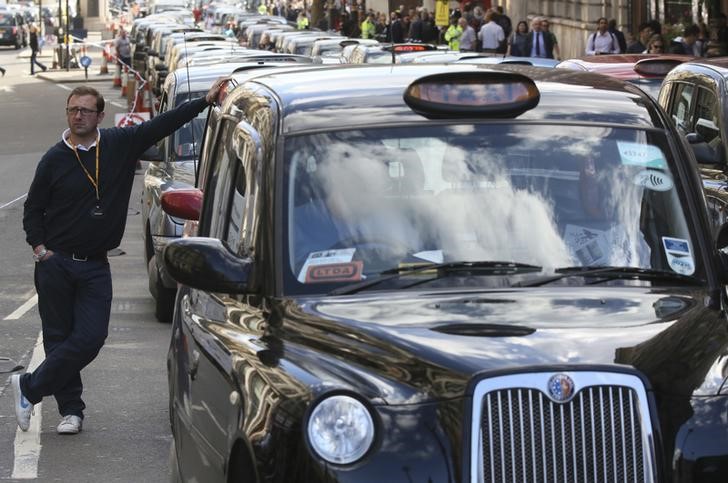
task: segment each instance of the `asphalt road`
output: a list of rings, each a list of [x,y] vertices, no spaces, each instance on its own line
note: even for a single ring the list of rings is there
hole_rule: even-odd
[[[165,357],[169,342],[170,326],[155,322],[143,258],[139,204],[142,176],[138,174],[132,196],[125,235],[120,248],[126,253],[110,258],[114,284],[114,296],[109,336],[99,356],[82,373],[85,388],[84,397],[87,406],[83,432],[75,436],[58,436],[55,431],[59,416],[54,399],[45,398],[35,417],[40,423],[38,434],[17,434],[9,377],[0,376],[0,480],[6,481],[74,482],[159,482],[168,480],[168,459],[171,436],[169,427]],[[58,140],[66,125],[64,109],[69,90],[78,84],[56,84],[29,75],[29,61],[10,48],[0,48],[0,65],[8,70],[0,82],[0,216],[0,356],[9,356],[28,367],[40,333],[40,322],[36,305],[32,303],[34,263],[22,229],[23,203],[37,163],[43,153]],[[110,127],[115,113],[122,112],[119,90],[114,90],[110,82],[93,82],[107,99],[107,116],[103,126]]]

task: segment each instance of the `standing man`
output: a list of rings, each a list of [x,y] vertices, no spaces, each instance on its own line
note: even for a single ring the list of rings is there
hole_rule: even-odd
[[[673,39],[670,46],[670,53],[684,55],[696,55],[694,48],[700,31],[698,25],[689,25],[683,29],[683,36]]]
[[[629,45],[626,51],[628,53],[634,53],[638,54],[646,51],[649,40],[653,34],[652,28],[650,24],[646,22],[644,22],[639,25],[639,31],[638,40]]]
[[[466,17],[463,16],[458,19],[458,23],[463,32],[460,41],[460,51],[466,52],[470,52],[475,51],[477,42],[476,34],[474,29],[470,25]]]
[[[398,10],[391,13],[390,29],[391,37],[391,43],[403,43],[405,40],[405,36],[404,29],[401,18],[401,14]]]
[[[112,298],[112,284],[107,252],[119,245],[124,231],[137,160],[145,150],[194,118],[216,99],[224,78],[219,78],[204,97],[187,102],[140,125],[98,129],[104,117],[105,100],[94,88],[84,86],[73,89],[67,99],[66,110],[68,126],[58,143],[49,149],[39,162],[24,205],[23,226],[36,263],[34,278],[42,327],[45,359],[33,372],[12,376],[16,417],[19,429],[28,431],[34,404],[51,395],[55,396],[62,419],[57,427],[58,434],[75,434],[81,431],[85,405],[81,397],[83,388],[80,371],[97,356],[107,337]]]
[[[549,38],[550,43],[552,47],[552,54],[553,54],[551,58],[555,58],[557,60],[561,60],[560,51],[556,37],[554,33],[550,31],[550,23],[548,19],[542,17],[541,22],[541,30],[545,36]]]
[[[463,33],[463,28],[459,25],[458,20],[454,15],[450,20],[450,25],[444,35],[444,40],[448,42],[448,46],[449,50],[456,51],[460,51],[460,40]]]
[[[492,10],[489,10],[485,13],[484,22],[478,33],[478,37],[481,43],[482,52],[491,53],[496,53],[498,50],[501,44],[505,39],[505,34],[501,26],[492,20],[494,15]]]
[[[532,20],[531,27],[531,31],[528,36],[528,39],[526,43],[526,54],[531,57],[542,58],[554,58],[553,53],[553,44],[551,35],[546,35],[542,30],[542,23],[543,19],[540,17],[536,17]]]
[[[361,38],[366,39],[374,39],[376,34],[375,20],[373,12],[368,12],[365,19],[360,26],[361,34]]]
[[[47,69],[46,66],[38,61],[37,57],[40,52],[39,37],[39,30],[34,22],[30,27],[29,45],[31,49],[30,66],[30,74],[35,76],[35,67],[36,65],[41,68],[44,73]]]
[[[598,19],[597,24],[597,31],[591,34],[588,39],[585,51],[586,55],[617,54],[621,52],[618,41],[615,35],[608,31],[608,22],[606,18],[603,17]]]
[[[131,67],[131,45],[126,32],[124,28],[120,27],[119,33],[114,43],[117,58],[117,62],[121,65],[122,71],[123,71],[124,66]]]

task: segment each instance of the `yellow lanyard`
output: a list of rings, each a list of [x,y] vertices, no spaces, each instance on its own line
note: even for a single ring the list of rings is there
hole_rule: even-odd
[[[95,169],[95,173],[96,179],[94,179],[86,168],[83,164],[81,160],[76,147],[72,144],[72,149],[81,167],[95,190],[97,202],[100,201],[99,190],[99,167],[100,137],[97,136],[95,149],[96,149]]]

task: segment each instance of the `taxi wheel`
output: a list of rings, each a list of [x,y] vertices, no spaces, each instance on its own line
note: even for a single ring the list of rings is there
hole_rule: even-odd
[[[157,280],[157,295],[155,299],[155,315],[158,321],[162,323],[171,323],[173,318],[175,298],[176,296],[176,290],[165,287]]]
[[[15,46],[14,44],[14,49],[17,50],[19,50],[21,48],[21,44],[16,42]]]

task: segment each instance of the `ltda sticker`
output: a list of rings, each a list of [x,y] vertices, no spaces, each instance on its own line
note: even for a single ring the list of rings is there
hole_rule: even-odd
[[[662,172],[654,170],[643,170],[636,174],[634,178],[634,183],[639,186],[652,190],[659,191],[668,191],[673,188],[674,184],[670,176]]]

